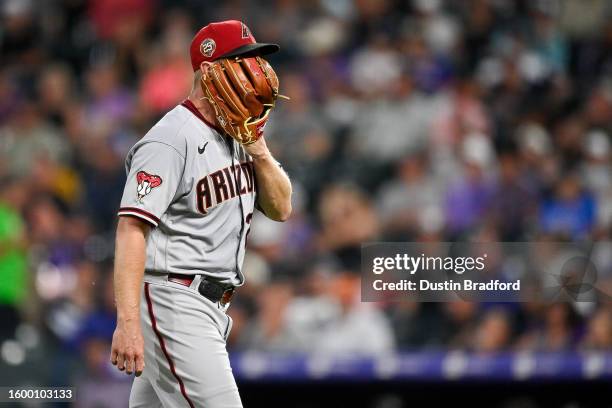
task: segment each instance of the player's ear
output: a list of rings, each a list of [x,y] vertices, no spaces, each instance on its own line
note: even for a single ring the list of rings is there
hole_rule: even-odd
[[[203,77],[207,71],[209,66],[213,64],[212,63],[207,61],[203,61],[200,65],[200,70],[202,74]]]

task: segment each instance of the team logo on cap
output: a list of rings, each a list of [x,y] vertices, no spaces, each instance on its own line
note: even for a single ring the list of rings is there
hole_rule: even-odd
[[[250,37],[250,32],[247,26],[243,23],[241,23],[242,30],[242,34],[241,35],[242,39],[245,39]]]
[[[200,50],[203,55],[210,58],[213,54],[215,50],[216,46],[216,45],[215,41],[211,38],[206,38],[208,39],[203,40],[200,47]]]
[[[152,189],[157,187],[162,184],[162,180],[160,176],[156,175],[152,175],[144,171],[139,171],[136,176],[137,182],[137,190],[138,202],[142,202],[142,198],[150,193]]]

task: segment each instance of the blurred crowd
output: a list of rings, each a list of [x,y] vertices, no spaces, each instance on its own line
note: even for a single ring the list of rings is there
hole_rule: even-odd
[[[233,18],[245,21],[259,41],[280,43],[282,51],[269,59],[280,76],[282,93],[292,98],[279,103],[266,130],[266,140],[294,182],[294,214],[285,224],[254,218],[244,267],[248,284],[240,289],[229,311],[235,322],[228,346],[232,350],[376,353],[405,349],[447,348],[489,352],[508,350],[609,350],[612,345],[612,312],[606,302],[545,304],[408,303],[378,304],[360,303],[360,244],[369,241],[537,241],[612,241],[612,4],[605,0],[262,0],[254,1],[156,0],[0,0],[0,334],[2,363],[20,365],[39,349],[55,357],[54,374],[69,372],[72,364],[101,381],[108,376],[108,350],[114,324],[112,263],[116,214],[125,180],[124,159],[129,148],[161,117],[188,94],[192,80],[187,48],[196,29],[211,21]]]

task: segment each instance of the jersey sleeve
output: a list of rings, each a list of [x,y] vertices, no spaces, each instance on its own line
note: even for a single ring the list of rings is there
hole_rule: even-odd
[[[179,191],[185,164],[185,158],[171,145],[155,141],[151,141],[135,146],[126,159],[126,166],[127,178],[118,215],[136,217],[145,221],[153,226],[157,227],[162,216]]]

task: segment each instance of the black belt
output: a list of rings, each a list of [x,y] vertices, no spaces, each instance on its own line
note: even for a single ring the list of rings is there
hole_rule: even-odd
[[[234,287],[229,287],[213,281],[208,280],[203,275],[198,290],[200,294],[215,303],[219,302],[223,307],[230,302],[233,296],[235,289]],[[168,276],[168,281],[180,284],[189,287],[195,278],[195,275],[185,275],[170,273]]]

